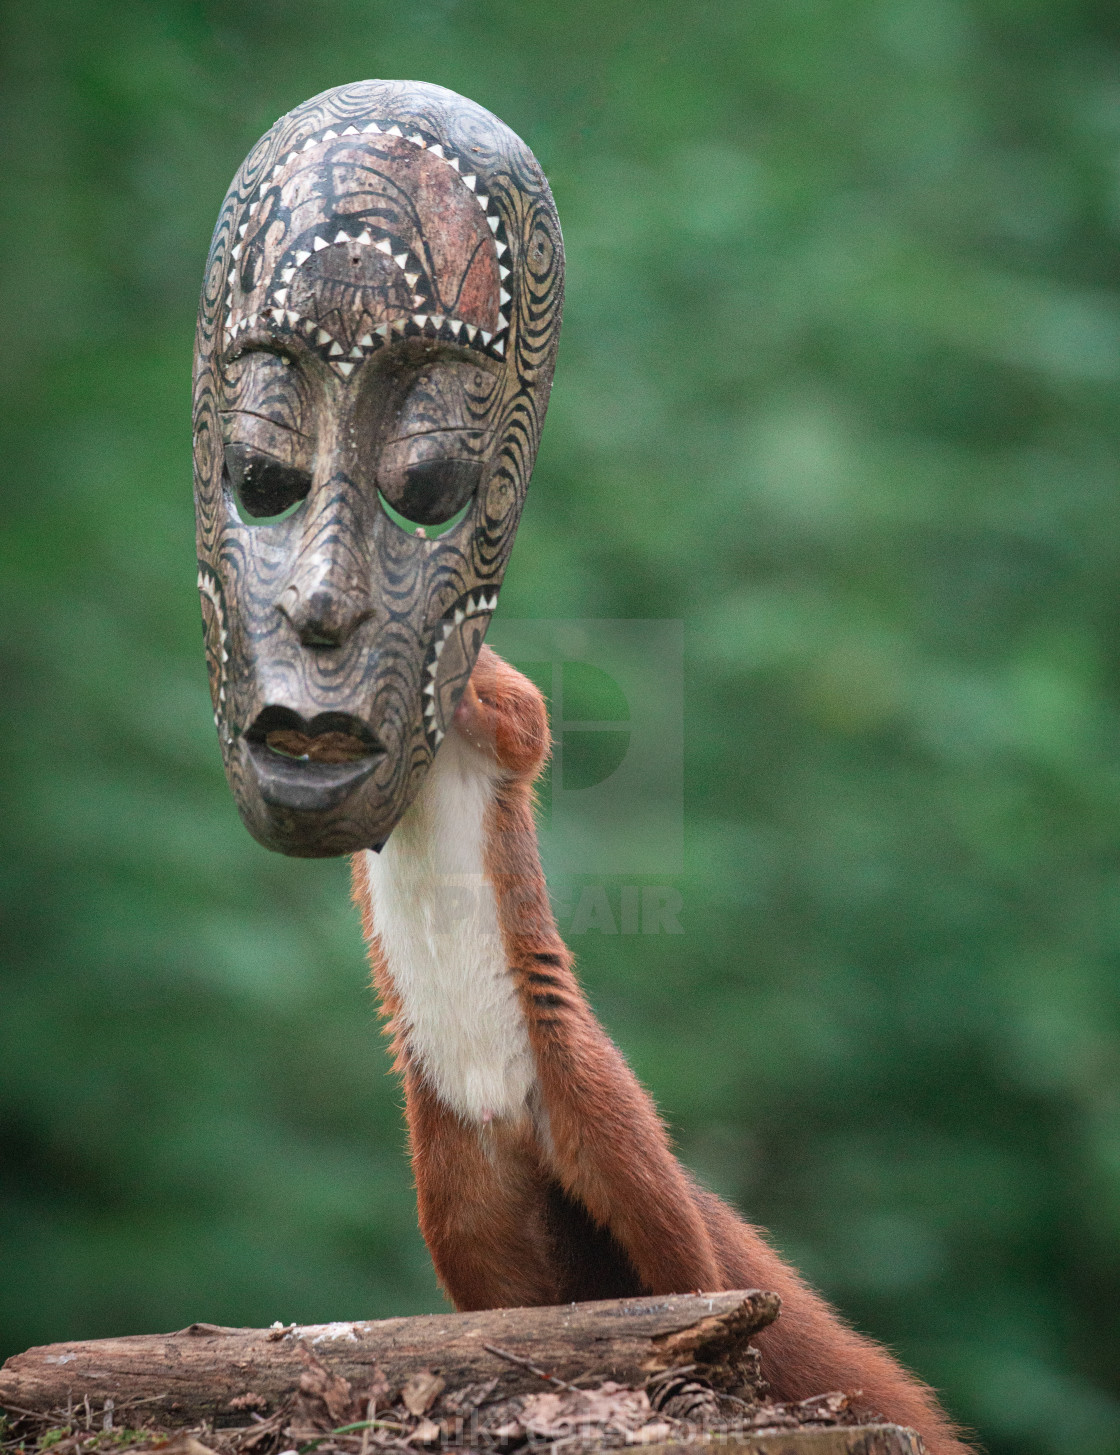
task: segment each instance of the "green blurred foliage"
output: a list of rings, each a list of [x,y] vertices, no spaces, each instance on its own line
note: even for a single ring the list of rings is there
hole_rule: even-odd
[[[240,157],[277,115],[322,88],[366,75],[441,81],[491,107],[531,143],[552,179],[569,249],[568,309],[551,415],[500,613],[509,617],[683,617],[687,629],[685,935],[583,935],[576,943],[593,1001],[674,1124],[685,1159],[774,1238],[857,1322],[898,1348],[998,1452],[1094,1455],[1120,1447],[1120,798],[1117,452],[1120,417],[1120,11],[1097,0],[598,0],[411,0],[25,0],[2,7],[3,226],[0,392],[7,483],[2,561],[6,786],[0,828],[6,940],[0,1013],[0,1354],[48,1340],[179,1327],[194,1319],[246,1324],[421,1312],[441,1300],[416,1229],[396,1088],[387,1075],[343,863],[289,862],[260,850],[237,823],[210,724],[195,590],[190,492],[189,365],[195,301],[211,225]]]

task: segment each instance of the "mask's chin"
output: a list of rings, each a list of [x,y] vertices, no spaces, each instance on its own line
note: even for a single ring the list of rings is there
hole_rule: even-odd
[[[241,736],[231,766],[230,780],[241,816],[252,835],[268,849],[300,857],[329,857],[382,846],[399,814],[390,803],[381,803],[375,784],[363,793],[363,787],[387,754],[367,723],[348,714],[326,713],[307,720],[289,708],[270,707],[263,710]]]
[[[264,746],[250,745],[247,750],[255,771],[259,790],[264,803],[272,807],[302,812],[321,812],[336,808],[372,771],[374,763],[338,765],[289,761],[274,758]]]

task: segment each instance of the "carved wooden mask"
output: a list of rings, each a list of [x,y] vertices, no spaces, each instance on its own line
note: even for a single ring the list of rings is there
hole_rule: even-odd
[[[494,608],[531,472],[551,384],[562,302],[563,244],[548,184],[530,150],[502,123],[476,104],[440,87],[418,83],[368,81],[327,91],[284,116],[256,145],[233,180],[214,232],[200,308],[195,356],[194,445],[199,575],[211,692],[227,777],[246,826],[267,847],[295,855],[326,856],[382,844],[411,801],[447,728]]]

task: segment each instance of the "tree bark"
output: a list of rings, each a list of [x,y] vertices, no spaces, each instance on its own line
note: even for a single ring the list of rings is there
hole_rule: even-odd
[[[449,1388],[497,1378],[494,1399],[548,1388],[542,1377],[514,1360],[525,1360],[565,1382],[591,1378],[639,1385],[653,1372],[687,1363],[719,1367],[732,1362],[751,1336],[776,1319],[781,1304],[775,1294],[750,1291],[612,1300],[556,1307],[507,1309],[255,1330],[196,1324],[174,1334],[135,1336],[40,1346],[10,1358],[0,1370],[0,1407],[44,1413],[88,1400],[96,1411],[112,1399],[121,1424],[124,1409],[136,1405],[165,1425],[188,1426],[204,1419],[223,1425],[246,1423],[246,1408],[269,1414],[299,1388],[307,1349],[360,1394],[380,1370],[394,1392],[422,1368],[440,1374]]]

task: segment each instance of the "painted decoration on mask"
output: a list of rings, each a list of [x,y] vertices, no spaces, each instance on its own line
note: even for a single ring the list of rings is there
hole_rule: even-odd
[[[551,383],[562,301],[562,243],[548,186],[530,150],[495,117],[455,93],[422,83],[370,81],[325,92],[282,118],[252,150],[230,188],[215,230],[199,314],[194,403],[199,580],[215,717],[229,782],[247,827],[269,848],[304,855],[336,854],[383,843],[418,789],[454,710],[493,611],[531,472]]]

